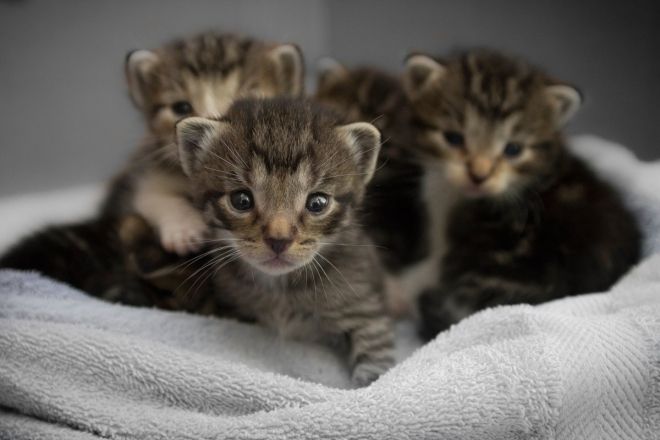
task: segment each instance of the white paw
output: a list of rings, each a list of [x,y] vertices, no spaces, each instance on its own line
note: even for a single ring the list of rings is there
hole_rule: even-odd
[[[165,222],[160,229],[160,237],[163,248],[168,251],[183,256],[199,250],[202,246],[202,241],[206,235],[208,228],[202,219],[198,215],[192,216],[192,215]]]
[[[378,363],[362,362],[354,367],[352,374],[352,381],[356,386],[363,387],[369,385],[377,379],[391,367],[393,362],[391,363]]]

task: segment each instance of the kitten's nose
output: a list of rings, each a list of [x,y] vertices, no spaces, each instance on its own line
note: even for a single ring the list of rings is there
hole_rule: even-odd
[[[487,175],[478,175],[473,172],[471,168],[468,171],[470,179],[471,179],[474,184],[479,185],[485,181],[488,177]]]
[[[484,157],[475,157],[468,165],[468,173],[470,178],[474,183],[478,185],[482,183],[489,178],[492,173],[494,165],[493,161],[491,159]]]
[[[287,238],[283,239],[279,238],[265,238],[265,241],[272,250],[278,255],[282,254],[284,252],[289,248],[293,241],[292,239]]]

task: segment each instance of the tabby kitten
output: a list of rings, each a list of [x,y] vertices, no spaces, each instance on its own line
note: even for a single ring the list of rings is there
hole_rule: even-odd
[[[410,110],[405,94],[399,79],[385,72],[370,68],[348,69],[335,61],[326,59],[321,67],[315,99],[339,112],[347,122],[365,121],[373,123],[381,132],[384,140],[375,174],[367,189],[362,217],[366,230],[377,245],[382,260],[387,270],[387,287],[391,312],[397,316],[412,312],[414,295],[422,288],[435,284],[435,279],[420,274],[420,268],[429,266],[428,274],[435,272],[436,265],[430,263],[432,252],[428,234],[428,213],[423,197],[423,187],[424,171],[417,153],[407,120]]]
[[[194,200],[213,232],[214,258],[208,268],[213,277],[216,294],[232,305],[240,317],[255,320],[287,336],[307,338],[311,335],[346,335],[349,342],[353,381],[360,386],[371,382],[392,365],[393,334],[390,321],[385,312],[381,274],[375,249],[355,221],[365,189],[375,170],[380,144],[379,130],[366,122],[341,125],[333,114],[309,101],[277,98],[240,100],[234,103],[221,119],[186,118],[177,125],[178,144],[183,168],[191,180]]]
[[[87,293],[105,300],[135,306],[156,307],[172,310],[181,310],[210,315],[227,315],[231,311],[221,304],[209,299],[210,286],[196,282],[195,271],[208,261],[202,256],[189,264],[183,264],[176,255],[163,251],[158,239],[150,225],[137,216],[128,216],[119,220],[106,217],[99,217],[73,224],[47,227],[21,240],[0,257],[0,268],[7,268],[36,271],[66,283]]]
[[[137,213],[155,228],[165,249],[183,255],[199,249],[201,240],[207,231],[205,223],[189,201],[188,182],[179,165],[173,136],[175,123],[184,117],[197,116],[212,117],[222,115],[235,98],[251,96],[269,97],[278,95],[299,96],[303,93],[304,69],[302,55],[297,47],[289,44],[274,45],[228,34],[205,33],[188,39],[178,40],[154,51],[140,50],[131,52],[126,59],[126,75],[131,98],[146,120],[150,136],[129,163],[128,168],[116,179],[103,209],[104,213],[114,216]]]
[[[426,291],[420,300],[425,336],[429,338],[466,316],[482,308],[503,304],[538,303],[569,295],[605,290],[638,261],[640,254],[640,233],[635,220],[613,188],[594,174],[585,163],[568,151],[560,129],[581,105],[581,95],[575,88],[554,80],[525,62],[488,51],[472,51],[441,60],[422,55],[409,57],[405,79],[406,90],[414,109],[413,119],[419,147],[443,172],[446,179],[461,195],[448,220],[447,236],[449,249],[443,260],[439,287]]]
[[[138,50],[128,54],[125,69],[130,95],[146,121],[148,136],[124,170],[112,183],[99,217],[79,224],[54,226],[40,231],[20,241],[0,258],[0,267],[37,271],[104,299],[135,305],[151,305],[197,311],[210,310],[207,304],[201,304],[205,287],[194,283],[194,273],[207,262],[203,256],[187,263],[168,252],[183,254],[198,248],[207,228],[199,212],[191,205],[188,180],[180,167],[174,136],[176,121],[191,115],[214,115],[223,113],[235,98],[246,96],[300,95],[303,91],[303,60],[299,50],[291,44],[276,45],[228,34],[205,33],[189,38],[177,40],[154,51]]]

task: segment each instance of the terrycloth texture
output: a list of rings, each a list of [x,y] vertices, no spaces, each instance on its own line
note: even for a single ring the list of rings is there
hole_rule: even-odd
[[[343,360],[325,348],[278,339],[259,327],[184,314],[107,304],[33,274],[0,271],[0,408],[0,439],[89,439],[103,437],[123,439],[319,438],[562,439],[658,439],[660,431],[660,164],[641,164],[623,150],[593,138],[582,138],[576,147],[627,192],[627,199],[642,219],[646,234],[646,260],[609,292],[566,299],[536,307],[522,305],[487,310],[470,317],[415,352],[367,389],[347,390],[348,376]],[[417,347],[408,323],[399,327],[400,359]]]

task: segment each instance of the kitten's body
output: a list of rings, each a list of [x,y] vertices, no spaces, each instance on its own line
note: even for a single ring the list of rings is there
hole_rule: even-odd
[[[422,162],[417,154],[409,124],[410,108],[400,81],[386,72],[368,68],[347,69],[339,64],[334,63],[321,73],[315,99],[339,111],[348,122],[363,121],[372,123],[382,131],[383,143],[378,167],[373,180],[368,187],[363,214],[365,228],[379,248],[379,252],[388,273],[388,290],[393,314],[400,315],[413,311],[413,300],[422,289],[435,284],[435,277],[443,245],[441,238],[436,240],[429,226],[432,217],[436,218],[436,211],[443,211],[445,204],[433,197],[425,197],[425,188],[433,177],[426,174]],[[437,191],[437,185],[433,184],[433,192]]]
[[[439,287],[426,292],[420,300],[425,336],[430,337],[480,308],[502,304],[539,303],[564,296],[605,290],[639,260],[640,234],[635,220],[613,188],[601,180],[567,149],[560,131],[561,126],[579,106],[580,97],[574,89],[558,83],[524,62],[486,51],[476,51],[458,55],[441,62],[419,55],[410,59],[406,78],[407,90],[413,106],[418,145],[440,168],[445,179],[458,189],[459,199],[450,212],[447,229],[448,251],[443,260]]]
[[[91,295],[110,301],[136,306],[154,306],[165,309],[193,311],[201,314],[225,315],[228,311],[221,305],[209,300],[209,286],[196,284],[193,275],[196,269],[206,262],[201,259],[190,265],[182,264],[177,256],[163,251],[152,228],[138,217],[130,216],[118,221],[114,218],[100,217],[74,224],[45,228],[23,239],[0,257],[0,268],[9,268],[25,270],[35,270],[54,279],[63,281]]]
[[[215,294],[233,306],[240,317],[256,321],[288,336],[307,339],[323,339],[327,336],[347,336],[350,349],[349,358],[356,384],[366,384],[392,365],[393,334],[385,308],[381,272],[376,250],[355,221],[367,183],[373,174],[380,144],[378,130],[366,123],[340,125],[336,116],[309,102],[286,99],[244,100],[236,102],[221,120],[190,118],[181,122],[179,129],[179,145],[185,170],[192,180],[194,199],[214,233],[213,261],[207,268],[213,279]]]

